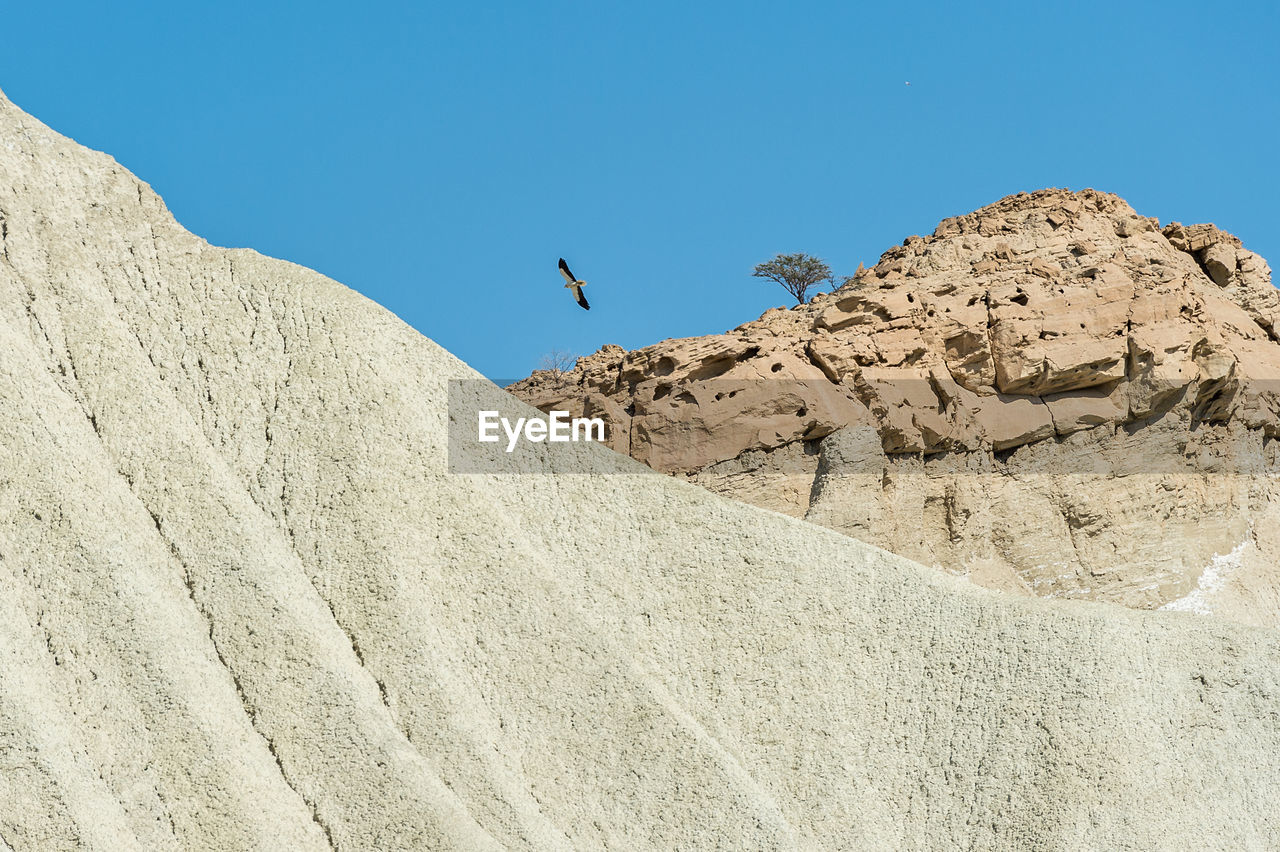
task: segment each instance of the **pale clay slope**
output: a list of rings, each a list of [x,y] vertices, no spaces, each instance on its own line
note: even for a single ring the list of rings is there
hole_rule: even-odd
[[[835,533],[657,476],[460,476],[444,470],[445,380],[475,373],[379,307],[316,273],[248,251],[215,249],[176,225],[156,195],[111,160],[56,135],[0,99],[0,556],[0,849],[830,848],[1264,848],[1280,833],[1273,792],[1280,779],[1280,646],[1274,634],[1192,616],[1007,598],[972,587]],[[583,462],[627,468],[634,463],[590,447]]]

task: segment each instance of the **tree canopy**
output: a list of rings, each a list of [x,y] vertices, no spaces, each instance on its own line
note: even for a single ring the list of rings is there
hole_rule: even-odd
[[[765,278],[776,282],[784,287],[799,303],[805,303],[808,289],[825,281],[834,281],[830,267],[822,259],[803,253],[779,254],[772,259],[756,265],[753,272],[753,277]]]

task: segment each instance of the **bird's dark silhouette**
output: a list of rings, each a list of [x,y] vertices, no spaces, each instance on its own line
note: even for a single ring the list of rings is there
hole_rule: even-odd
[[[559,262],[559,270],[567,282],[564,286],[571,291],[578,305],[587,310],[591,309],[589,304],[582,291],[582,287],[586,286],[587,282],[578,279],[573,275],[564,259],[560,257]]]

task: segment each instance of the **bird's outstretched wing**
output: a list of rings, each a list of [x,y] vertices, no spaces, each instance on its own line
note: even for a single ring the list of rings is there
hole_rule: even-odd
[[[577,280],[570,271],[566,262],[563,258],[559,258],[559,268],[561,273],[566,279],[568,283],[572,284]]]
[[[574,287],[572,291],[577,302],[583,309],[589,310],[590,307],[581,287]]]

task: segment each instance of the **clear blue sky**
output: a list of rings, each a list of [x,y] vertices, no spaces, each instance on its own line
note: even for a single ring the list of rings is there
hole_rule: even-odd
[[[788,299],[777,286],[748,276],[753,264],[783,250],[815,253],[846,274],[903,238],[1012,192],[1054,186],[1111,190],[1160,220],[1214,221],[1280,266],[1280,18],[1270,3],[1007,3],[975,9],[952,3],[658,3],[27,3],[6,5],[0,25],[0,87],[23,109],[84,144],[109,152],[159,191],[181,223],[217,244],[250,247],[316,268],[370,296],[492,378],[519,378],[553,348],[585,354],[610,341],[632,349],[669,337],[724,331]],[[562,254],[589,283],[590,312],[581,311],[563,290],[554,265]]]

